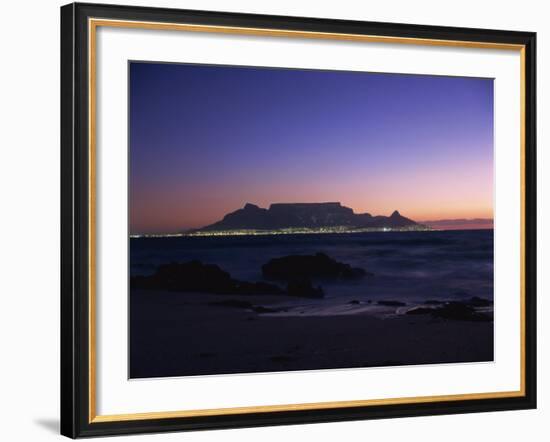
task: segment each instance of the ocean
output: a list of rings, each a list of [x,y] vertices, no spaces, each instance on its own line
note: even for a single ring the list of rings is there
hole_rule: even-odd
[[[406,304],[407,308],[432,300],[442,301],[465,300],[475,297],[493,300],[493,230],[450,231],[375,232],[351,234],[310,234],[254,236],[135,238],[130,239],[130,276],[152,274],[157,266],[165,263],[197,260],[207,264],[215,264],[238,280],[262,281],[261,266],[273,258],[289,255],[303,255],[321,252],[338,261],[362,268],[374,275],[350,281],[313,280],[314,285],[322,287],[325,294],[323,299],[295,298],[280,315],[326,315],[349,314],[371,311],[386,311],[378,305],[378,301],[397,301]]]

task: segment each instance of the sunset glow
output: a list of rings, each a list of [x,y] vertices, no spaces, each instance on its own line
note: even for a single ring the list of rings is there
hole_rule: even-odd
[[[175,232],[212,223],[249,202],[265,208],[276,202],[318,202],[337,201],[359,213],[368,212],[374,215],[389,215],[395,210],[416,221],[464,218],[493,218],[493,79],[345,72],[146,63],[130,63],[130,233]]]

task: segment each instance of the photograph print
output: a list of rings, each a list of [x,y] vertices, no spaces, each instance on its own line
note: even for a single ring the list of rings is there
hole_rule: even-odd
[[[480,363],[493,361],[493,197],[494,139],[493,78],[484,78],[130,61],[129,66],[129,378],[139,378],[381,367],[426,364]]]

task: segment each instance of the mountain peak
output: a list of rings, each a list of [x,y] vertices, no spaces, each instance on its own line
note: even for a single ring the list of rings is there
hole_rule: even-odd
[[[326,202],[322,203],[273,203],[266,209],[250,203],[246,203],[243,208],[227,214],[220,221],[200,229],[208,231],[223,230],[270,230],[300,228],[307,229],[313,229],[329,227],[339,227],[344,229],[363,228],[397,228],[417,225],[414,221],[404,217],[396,210],[391,216],[372,216],[368,213],[360,214],[355,214],[353,209],[342,205],[338,202]]]

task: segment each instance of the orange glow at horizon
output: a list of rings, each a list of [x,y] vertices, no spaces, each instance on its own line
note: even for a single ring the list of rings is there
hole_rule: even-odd
[[[331,71],[275,69],[146,63],[132,63],[130,87],[130,229],[132,233],[170,233],[209,225],[250,203],[266,208],[273,203],[303,203],[338,202],[358,213],[389,216],[394,210],[417,222],[454,219],[493,218],[494,182],[494,79],[419,75],[402,75]]]
[[[428,203],[412,206],[410,201],[403,200],[390,202],[380,201],[372,201],[373,204],[359,203],[349,198],[339,201],[333,198],[307,199],[299,198],[279,198],[268,201],[251,198],[233,203],[213,197],[212,200],[172,206],[173,210],[167,211],[165,206],[161,201],[158,208],[152,207],[147,211],[150,215],[141,219],[144,232],[170,233],[192,228],[200,228],[220,220],[227,214],[242,208],[247,203],[251,203],[263,208],[267,208],[273,203],[307,203],[339,202],[344,206],[352,208],[356,214],[367,212],[374,216],[379,215],[389,216],[394,210],[398,210],[400,214],[417,222],[456,219],[493,219],[493,208],[486,205],[485,201],[479,201],[475,204],[471,201],[437,201],[431,207]],[[194,207],[193,213],[187,208]]]

